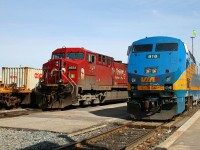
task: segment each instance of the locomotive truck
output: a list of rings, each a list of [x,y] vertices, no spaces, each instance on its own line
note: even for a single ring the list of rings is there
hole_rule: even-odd
[[[133,42],[128,51],[128,74],[129,90],[130,98],[127,104],[127,110],[131,117],[135,119],[168,120],[181,113],[185,110],[190,108],[199,101],[200,95],[200,74],[199,65],[196,61],[194,56],[189,50],[187,46],[184,42],[179,39],[171,37],[161,36],[156,37],[149,37]]]
[[[39,90],[42,95],[42,108],[63,108],[70,105],[78,105],[85,106],[95,104],[99,104],[107,102],[116,101],[124,101],[128,99],[128,94],[127,89],[128,85],[127,70],[127,64],[123,63],[120,61],[116,61],[111,57],[97,53],[91,51],[84,48],[64,48],[59,48],[52,52],[51,59],[47,62],[43,64],[43,76],[40,82],[40,88]]]

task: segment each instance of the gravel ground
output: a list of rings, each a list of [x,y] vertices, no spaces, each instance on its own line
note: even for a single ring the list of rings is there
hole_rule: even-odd
[[[17,129],[5,128],[0,128],[0,150],[50,150],[58,148],[63,145],[71,143],[71,142],[80,141],[99,134],[116,127],[120,125],[121,124],[115,123],[111,123],[104,125],[100,125],[100,128],[96,127],[92,127],[90,132],[90,129],[85,129],[88,131],[86,132],[80,131],[80,134],[72,134],[68,135],[64,133],[59,133],[44,131],[34,131]],[[99,148],[103,146],[103,147],[106,146],[107,148],[104,149],[108,149],[110,148],[109,146],[108,148],[105,143],[102,145],[97,142],[93,145],[98,145]],[[114,140],[112,141],[118,142],[120,142],[119,141],[115,139],[116,138],[111,136],[106,140],[111,141],[110,138]],[[122,132],[122,135],[126,134],[125,137],[128,137],[127,134],[129,135],[129,133]],[[163,141],[163,139],[161,140],[161,139],[158,141]],[[113,143],[113,145],[117,145],[115,144]]]
[[[82,131],[78,131],[74,134],[70,134],[68,135],[64,133],[60,133],[44,131],[22,130],[23,129],[2,128],[0,126],[0,150],[50,150],[58,148],[61,146],[71,143],[71,142],[80,141],[99,134],[116,127],[120,125],[120,123],[115,122],[117,123],[109,123],[96,126],[86,129]],[[150,150],[154,149],[156,145],[165,140],[168,136],[172,134],[172,132],[168,130],[164,130],[161,132],[157,132],[155,137],[152,137],[151,141],[147,142],[148,143],[145,142],[137,147],[140,149],[149,150]],[[100,143],[95,143],[94,146],[95,144],[98,148],[106,146],[105,150],[110,148],[111,147],[107,147],[106,144],[101,145]],[[117,141],[114,137],[111,136],[106,140],[111,141],[110,139],[112,138],[114,142]],[[123,131],[122,135],[126,133],[124,132]],[[130,134],[128,133],[127,132],[126,136]],[[112,144],[115,145],[114,143]]]
[[[58,147],[61,145],[63,145],[73,141],[73,140],[69,138],[66,134],[49,132],[43,131],[34,131],[20,130],[12,129],[0,128],[0,149],[3,150],[21,150],[19,149],[28,150],[40,150],[53,149]]]
[[[43,131],[32,131],[17,129],[4,128],[0,128],[0,150],[51,150],[59,147],[63,145],[68,144],[75,141],[79,141],[101,133],[102,132],[106,131],[114,127],[118,126],[118,124],[108,124],[103,127],[95,130],[90,131],[86,133],[82,133],[77,135],[71,136],[66,135],[68,134]]]

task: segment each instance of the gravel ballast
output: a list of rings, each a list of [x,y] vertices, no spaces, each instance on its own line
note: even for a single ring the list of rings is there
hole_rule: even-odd
[[[119,125],[111,123],[103,126],[100,128],[83,133],[79,134],[74,134],[68,135],[64,133],[60,133],[45,131],[41,131],[25,130],[21,129],[5,128],[0,128],[0,149],[3,150],[46,150],[50,150],[58,148],[61,146],[77,141],[80,141],[84,139],[101,133],[111,129],[112,128],[117,126]]]

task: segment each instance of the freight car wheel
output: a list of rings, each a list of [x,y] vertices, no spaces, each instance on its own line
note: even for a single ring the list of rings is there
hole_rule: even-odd
[[[5,105],[5,109],[8,110],[15,108],[12,106],[14,105],[12,105],[8,102],[6,100]]]
[[[3,104],[1,102],[0,104],[0,110],[1,110],[5,108]]]

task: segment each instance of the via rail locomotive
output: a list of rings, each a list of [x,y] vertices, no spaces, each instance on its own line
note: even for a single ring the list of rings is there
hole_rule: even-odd
[[[185,109],[190,108],[196,103],[198,102],[200,95],[200,78],[199,65],[196,61],[192,53],[188,49],[186,44],[185,44],[179,39],[171,37],[161,36],[156,37],[147,37],[143,39],[133,42],[129,48],[127,53],[128,55],[128,71],[129,93],[130,98],[127,103],[127,111],[133,119],[167,120],[172,118],[177,115],[182,113]]]
[[[52,52],[51,59],[43,65],[43,77],[40,84],[40,93],[42,93],[42,108],[63,108],[70,105],[78,105],[87,106],[85,105],[104,103],[106,102],[123,100],[124,101],[128,99],[128,94],[127,90],[128,86],[127,67],[127,64],[125,64],[120,61],[116,61],[111,57],[93,52],[82,48],[59,48]]]

